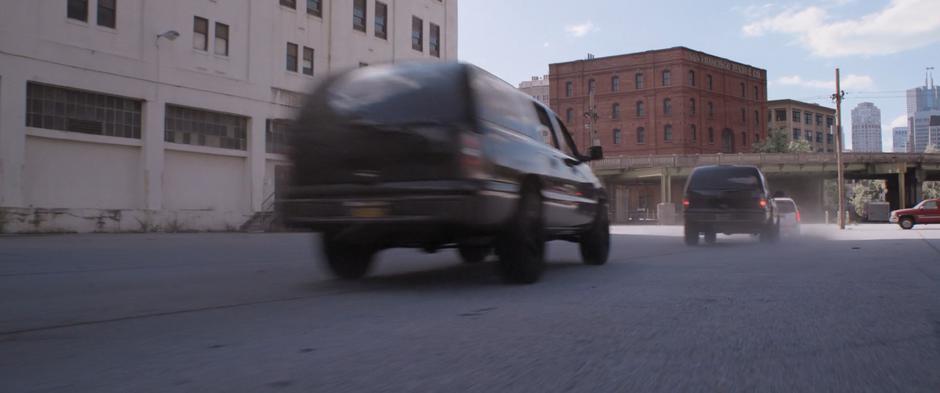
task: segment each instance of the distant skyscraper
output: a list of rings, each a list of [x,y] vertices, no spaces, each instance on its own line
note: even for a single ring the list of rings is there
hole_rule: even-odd
[[[910,131],[909,140],[909,150],[919,153],[924,151],[930,142],[930,117],[940,115],[940,90],[934,84],[932,72],[929,68],[925,80],[924,87],[918,87],[907,91],[908,127]]]
[[[859,104],[856,108],[852,110],[852,150],[855,152],[882,152],[881,127],[881,111],[872,103],[868,102],[864,102]]]
[[[904,153],[908,152],[908,144],[909,132],[907,127],[896,127],[892,129],[893,137],[893,151],[896,153]]]

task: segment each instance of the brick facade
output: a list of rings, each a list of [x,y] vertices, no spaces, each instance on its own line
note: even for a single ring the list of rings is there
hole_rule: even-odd
[[[592,79],[595,85],[594,99],[598,116],[597,135],[607,156],[661,154],[732,153],[751,151],[752,144],[766,137],[767,83],[765,70],[749,66],[682,47],[554,64],[550,64],[550,106],[563,120],[582,149],[591,143],[584,113],[588,111],[591,99],[587,89]],[[668,114],[665,110],[667,99],[672,109]],[[614,105],[619,105],[619,116],[615,115]],[[638,103],[642,103],[642,114],[637,111]],[[638,78],[643,80],[641,86],[636,85]],[[615,130],[619,130],[619,137],[615,137]]]

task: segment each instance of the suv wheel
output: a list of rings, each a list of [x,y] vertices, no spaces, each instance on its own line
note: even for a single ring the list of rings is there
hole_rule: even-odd
[[[915,224],[915,223],[912,217],[904,217],[900,220],[899,224],[901,228],[905,230],[909,230],[913,228]]]
[[[779,240],[780,232],[779,222],[775,222],[765,227],[765,229],[759,234],[761,242],[768,243],[774,243]]]
[[[684,240],[686,245],[690,246],[694,246],[698,245],[699,241],[699,236],[700,234],[696,225],[687,222],[684,227]]]
[[[463,262],[469,264],[473,264],[483,262],[491,252],[491,248],[486,246],[462,245],[458,245],[458,252]]]
[[[332,273],[339,278],[347,280],[352,280],[362,278],[368,273],[375,252],[371,247],[339,241],[331,238],[331,236],[323,234],[323,250],[327,264]]]
[[[708,244],[715,244],[717,240],[717,234],[713,231],[706,231],[704,237],[705,242]]]
[[[606,203],[599,202],[595,219],[590,230],[586,231],[581,237],[579,243],[582,260],[585,264],[592,265],[602,265],[606,263],[609,257],[610,241],[608,209]]]
[[[539,279],[544,269],[544,256],[545,240],[542,217],[542,202],[538,189],[534,187],[524,187],[517,211],[497,241],[496,251],[499,257],[499,262],[498,266],[501,274],[508,282],[519,283],[534,283]]]

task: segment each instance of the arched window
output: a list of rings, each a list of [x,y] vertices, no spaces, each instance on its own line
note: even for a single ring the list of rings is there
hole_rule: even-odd
[[[742,123],[746,123],[746,110],[743,108],[741,108],[741,119]]]
[[[713,79],[712,75],[707,75],[706,78],[706,86],[708,90],[713,90]]]
[[[741,133],[741,137],[742,147],[747,145],[747,136],[746,132],[742,131]]]
[[[707,106],[708,108],[708,114],[709,118],[711,118],[713,117],[715,112],[714,109],[714,105],[712,102],[708,102]]]
[[[665,70],[663,71],[662,72],[662,86],[670,86],[671,84],[671,71],[669,70]]]
[[[568,108],[566,111],[566,118],[565,122],[570,126],[573,120],[573,116],[574,112],[572,108]]]
[[[756,110],[754,112],[754,116],[755,124],[756,126],[760,126],[760,112]]]
[[[596,82],[594,79],[590,79],[588,82],[588,94],[591,94],[596,93]]]
[[[638,73],[636,74],[635,75],[635,88],[638,89],[643,89],[644,87],[645,81],[644,74],[642,73]]]
[[[668,124],[664,126],[664,132],[663,137],[664,135],[664,141],[669,142],[671,142],[673,137],[672,132],[672,126]]]
[[[619,119],[620,117],[620,104],[615,102],[612,106],[611,114],[613,119]]]
[[[714,135],[714,129],[710,127],[707,132],[708,132],[707,136],[709,145],[710,144],[714,144],[715,140]]]
[[[636,140],[637,144],[645,144],[646,138],[645,130],[643,127],[639,127],[636,131]]]
[[[621,130],[619,129],[614,129],[613,132],[613,143],[618,145],[620,144],[622,139]]]
[[[760,136],[759,132],[755,132],[754,137],[754,142],[755,144],[760,142]]]
[[[643,101],[637,101],[636,104],[636,115],[637,117],[641,117],[645,116],[645,106]]]
[[[565,87],[565,91],[566,97],[571,97],[573,94],[573,84],[571,81],[567,81]]]
[[[663,100],[663,113],[666,115],[671,115],[672,109],[671,99],[667,98]]]
[[[613,76],[611,79],[611,91],[615,92],[620,90],[620,80],[619,76]]]
[[[697,130],[695,125],[690,125],[690,133],[692,143],[697,141]]]
[[[696,86],[696,81],[695,72],[692,70],[691,69],[688,73],[688,82],[690,86]]]
[[[740,83],[741,97],[746,97],[746,86],[744,82]]]
[[[694,98],[690,98],[689,105],[689,109],[690,115],[695,115],[696,111],[696,103]]]
[[[755,100],[759,100],[760,98],[759,92],[759,88],[756,86],[753,88],[754,92],[754,98]]]

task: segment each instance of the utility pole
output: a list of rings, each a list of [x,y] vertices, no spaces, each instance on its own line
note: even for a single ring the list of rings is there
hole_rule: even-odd
[[[836,68],[835,72],[836,92],[832,95],[832,99],[836,101],[836,118],[835,131],[836,147],[837,169],[838,219],[839,230],[845,230],[845,198],[844,175],[844,168],[842,154],[843,149],[841,115],[842,117],[841,105],[846,93],[840,89],[840,69]]]
[[[594,146],[598,144],[598,141],[596,128],[596,124],[599,117],[596,110],[595,97],[595,92],[590,90],[589,95],[589,102],[588,111],[583,114],[586,119],[586,123],[589,127],[589,131],[588,135],[590,140],[590,146]]]

